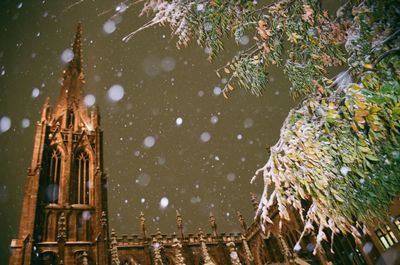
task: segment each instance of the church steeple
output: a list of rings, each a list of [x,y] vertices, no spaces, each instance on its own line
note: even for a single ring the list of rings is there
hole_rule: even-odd
[[[93,109],[90,116],[83,100],[84,92],[84,81],[82,53],[82,26],[79,22],[72,47],[74,56],[65,69],[58,101],[53,111],[47,99],[42,108],[42,113],[40,119],[36,124],[36,132],[31,167],[28,172],[24,197],[18,238],[12,241],[10,265],[19,264],[73,264],[70,253],[74,253],[74,260],[81,262],[85,261],[94,261],[100,265],[109,264],[108,243],[109,245],[107,210],[107,179],[103,172],[102,133],[100,126],[100,117],[97,107]]]
[[[55,122],[60,124],[61,128],[65,129],[72,128],[76,131],[81,129],[94,130],[93,125],[88,114],[88,112],[83,100],[84,92],[83,88],[85,83],[83,68],[82,34],[82,24],[78,23],[74,41],[72,45],[73,59],[68,64],[63,73],[63,79],[59,98],[54,113]]]
[[[82,40],[82,24],[80,21],[77,26],[77,28],[73,44],[72,46],[73,50],[72,50],[74,55],[73,59],[69,62],[68,69],[70,70],[74,69],[79,73],[83,72],[83,66],[82,68],[83,63],[83,59]]]

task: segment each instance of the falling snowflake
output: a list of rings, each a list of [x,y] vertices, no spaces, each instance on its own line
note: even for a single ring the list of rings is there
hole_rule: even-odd
[[[219,119],[218,116],[214,115],[210,118],[210,122],[213,124],[217,124]]]
[[[160,208],[165,209],[169,204],[169,199],[166,197],[162,197],[159,204],[160,206]]]
[[[106,34],[110,34],[114,32],[116,29],[116,24],[113,20],[109,20],[105,22],[103,26],[103,30]]]
[[[155,137],[151,136],[148,136],[144,139],[143,144],[145,148],[150,148],[154,146],[155,144]]]
[[[161,60],[160,65],[161,69],[166,72],[169,72],[175,69],[176,65],[176,62],[174,58],[170,57],[166,57]]]
[[[233,173],[229,173],[227,176],[227,180],[231,182],[232,182],[236,179],[236,175]]]
[[[219,96],[222,92],[222,89],[221,88],[217,86],[218,87],[214,87],[213,92],[213,93],[215,96]]]
[[[0,120],[0,133],[1,133],[5,132],[9,130],[11,126],[11,119],[7,116],[3,116]]]
[[[249,118],[247,118],[243,121],[243,125],[245,129],[251,128],[254,124],[254,123],[253,119]]]
[[[183,123],[183,119],[180,117],[179,116],[176,120],[176,124],[177,126],[181,126]]]
[[[30,120],[27,118],[23,118],[25,119],[22,119],[21,123],[21,127],[24,128],[28,128],[30,125]]]
[[[66,49],[62,52],[61,57],[62,62],[66,64],[67,63],[68,63],[73,60],[74,56],[74,54],[72,50],[68,48],[69,49]]]
[[[109,90],[108,91],[108,96],[110,100],[115,102],[119,101],[123,98],[125,91],[124,93],[124,88],[120,85],[116,84],[112,86],[111,86]]]
[[[211,136],[209,132],[203,132],[200,136],[201,141],[204,142],[208,142],[211,138]]]
[[[85,96],[84,99],[84,104],[88,107],[90,107],[94,105],[96,101],[96,99],[94,95],[90,94],[89,94]]]
[[[150,181],[151,180],[150,175],[146,174],[147,173],[143,173],[141,174],[137,177],[135,182],[140,185],[140,186],[145,187],[149,185]]]

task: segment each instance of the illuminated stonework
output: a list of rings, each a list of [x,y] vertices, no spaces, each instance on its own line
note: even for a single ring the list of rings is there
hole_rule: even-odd
[[[83,98],[84,75],[82,67],[82,31],[79,23],[73,46],[73,57],[64,73],[60,96],[53,111],[47,99],[42,108],[41,120],[36,123],[36,132],[31,166],[28,171],[18,238],[11,241],[11,250],[10,265],[45,264],[63,264],[102,265],[111,264],[148,265],[152,264],[165,265],[214,265],[237,264],[250,265],[279,264],[375,264],[385,251],[399,250],[400,232],[400,207],[393,207],[392,212],[395,217],[392,224],[376,229],[371,228],[372,234],[362,242],[356,243],[351,237],[337,236],[332,245],[326,243],[323,247],[325,251],[312,255],[316,238],[312,235],[306,236],[300,246],[296,244],[302,230],[302,222],[299,216],[290,213],[292,222],[280,225],[276,220],[277,212],[271,214],[271,219],[274,224],[266,228],[268,236],[262,232],[257,220],[248,226],[240,213],[238,213],[238,224],[241,228],[241,234],[226,234],[217,232],[217,223],[212,213],[209,218],[211,233],[205,233],[201,230],[194,234],[183,234],[183,217],[178,211],[176,216],[177,234],[169,236],[163,234],[158,229],[155,235],[148,235],[144,214],[140,214],[139,219],[140,235],[116,235],[113,230],[109,236],[107,201],[107,179],[103,172],[102,135],[98,110],[94,108],[89,114]],[[253,208],[257,211],[258,205],[256,197],[252,195]]]

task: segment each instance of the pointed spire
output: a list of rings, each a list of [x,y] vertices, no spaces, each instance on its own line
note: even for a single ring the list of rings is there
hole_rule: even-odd
[[[183,220],[181,215],[177,209],[176,212],[176,219],[177,227],[179,231],[181,239],[185,238],[184,237],[183,232]]]
[[[46,121],[50,120],[49,119],[50,111],[50,98],[48,97],[46,97],[46,99],[42,107],[41,114],[41,122]]]
[[[212,228],[212,232],[213,236],[217,237],[217,227],[216,220],[212,212],[210,212],[209,220],[211,228]]]
[[[215,264],[212,260],[208,252],[207,246],[205,242],[206,242],[202,231],[200,227],[199,230],[199,237],[201,244],[201,248],[202,256],[204,260],[204,264],[207,265],[215,265]]]
[[[252,192],[250,193],[251,195],[251,200],[254,210],[257,211],[259,206],[259,202],[256,195],[254,195],[256,194]]]
[[[120,263],[119,257],[118,253],[117,242],[116,234],[114,229],[112,229],[111,234],[111,264],[114,265],[119,265]]]
[[[145,222],[146,220],[143,212],[141,210],[141,212],[138,219],[139,219],[139,223],[141,231],[142,231],[143,239],[147,239],[147,230]]]
[[[162,234],[159,227],[158,229],[157,227],[156,232],[156,237],[159,242],[162,238]]]
[[[246,233],[247,229],[247,225],[242,215],[239,211],[237,211],[238,219],[242,229],[243,233]]]
[[[69,62],[69,69],[76,69],[78,73],[84,72],[83,71],[83,59],[82,40],[82,23],[78,22],[77,28],[74,41],[72,46],[74,58]]]
[[[75,130],[80,130],[82,127],[89,130],[94,130],[91,119],[87,112],[87,108],[84,103],[83,97],[84,93],[83,88],[85,83],[83,69],[82,42],[82,25],[80,22],[77,27],[77,31],[72,46],[74,57],[69,63],[63,75],[63,81],[58,102],[55,108],[54,117],[55,121],[61,121],[61,129],[67,129],[71,128]]]

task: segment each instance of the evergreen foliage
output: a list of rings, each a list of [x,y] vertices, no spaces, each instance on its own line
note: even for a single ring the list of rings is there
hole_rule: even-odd
[[[152,18],[147,24],[123,39],[127,40],[140,30],[158,24],[170,26],[177,39],[177,47],[185,47],[193,40],[210,51],[210,60],[223,50],[223,39],[232,35],[237,42],[245,31],[252,28],[257,29],[253,47],[240,52],[216,73],[229,77],[223,92],[226,99],[236,86],[243,88],[258,96],[268,86],[268,65],[282,66],[291,84],[291,92],[294,98],[302,98],[299,106],[291,110],[282,127],[279,140],[271,149],[269,158],[265,166],[256,171],[256,176],[263,175],[265,185],[258,211],[264,230],[271,221],[268,216],[271,208],[277,206],[281,221],[289,219],[288,208],[293,207],[298,210],[305,224],[302,236],[315,229],[317,240],[316,251],[323,240],[328,240],[323,230],[329,229],[334,233],[351,233],[358,239],[366,229],[366,225],[377,221],[388,222],[387,210],[393,200],[400,196],[400,63],[399,59],[400,43],[400,10],[396,0],[371,1],[348,1],[338,9],[336,18],[332,18],[322,7],[319,0],[277,0],[267,5],[261,5],[253,1],[237,0],[233,1],[221,0],[200,1],[186,0],[149,0],[144,3],[143,13],[151,14]],[[347,64],[347,70],[332,78],[327,75],[329,67]]]

